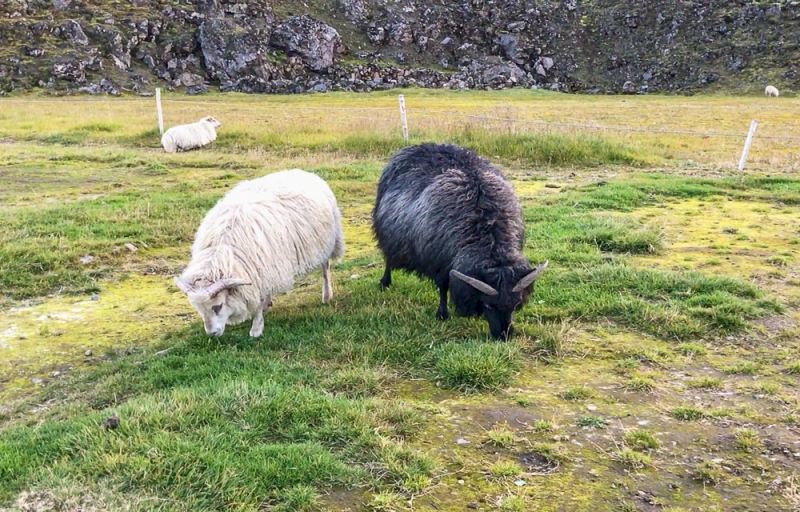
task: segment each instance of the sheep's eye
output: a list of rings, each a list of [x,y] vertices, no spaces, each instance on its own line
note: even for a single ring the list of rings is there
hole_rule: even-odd
[[[216,305],[211,307],[212,311],[216,314],[219,314],[220,310],[221,312],[222,305]]]

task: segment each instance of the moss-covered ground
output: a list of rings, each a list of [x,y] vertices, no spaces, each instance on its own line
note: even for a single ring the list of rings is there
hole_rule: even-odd
[[[800,470],[799,344],[800,185],[790,153],[755,147],[756,170],[738,173],[710,142],[686,140],[686,147],[671,148],[653,135],[627,138],[568,130],[530,132],[475,123],[466,132],[456,117],[432,119],[411,137],[415,139],[457,140],[476,148],[504,168],[524,205],[529,259],[551,261],[529,304],[514,318],[520,334],[506,344],[490,340],[485,322],[475,319],[435,320],[436,293],[431,284],[398,274],[392,290],[379,292],[381,260],[370,235],[370,214],[377,178],[387,157],[403,143],[393,131],[394,111],[360,111],[346,106],[393,108],[395,96],[331,96],[302,99],[218,96],[203,104],[178,104],[186,121],[212,111],[223,123],[218,144],[189,154],[167,155],[158,150],[151,115],[134,102],[109,102],[87,107],[78,103],[4,103],[0,131],[0,288],[0,506],[15,510],[569,510],[790,510],[800,505],[796,476]],[[342,211],[348,252],[335,269],[335,299],[320,305],[318,272],[300,279],[292,292],[276,299],[260,339],[248,338],[246,325],[231,328],[221,339],[207,339],[197,316],[171,280],[186,262],[194,230],[213,202],[238,181],[295,166],[316,172],[330,182]],[[734,126],[742,117],[732,106],[753,101],[727,98],[571,98],[537,93],[453,94],[408,91],[406,100],[437,111],[497,112],[519,104],[518,117],[584,108],[583,123],[603,122],[627,101],[641,102],[625,123],[640,124],[655,112],[687,102],[685,125],[702,123],[701,113],[712,108],[721,125]],[[101,426],[112,415],[120,420],[116,429]]]

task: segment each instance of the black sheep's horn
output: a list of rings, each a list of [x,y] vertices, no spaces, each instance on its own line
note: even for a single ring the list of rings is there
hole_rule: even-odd
[[[532,272],[525,276],[516,284],[512,290],[514,292],[518,292],[529,286],[548,265],[549,260],[535,268]]]
[[[479,280],[465,275],[456,270],[450,270],[450,276],[457,278],[472,286],[476,289],[488,295],[493,296],[498,294],[497,290],[485,283]]]

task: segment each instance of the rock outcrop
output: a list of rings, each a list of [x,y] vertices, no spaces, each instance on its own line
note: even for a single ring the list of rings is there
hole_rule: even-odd
[[[710,87],[760,92],[768,81],[789,92],[798,87],[796,63],[800,55],[800,11],[779,3],[762,4],[728,1],[675,3],[668,0],[655,0],[646,4],[632,0],[534,2],[519,0],[477,0],[433,3],[416,0],[334,0],[308,5],[296,0],[133,0],[110,3],[97,0],[7,0],[0,3],[0,91],[32,87],[81,92],[143,91],[155,86],[181,88],[200,94],[211,87],[248,92],[289,93],[347,90],[362,91],[405,86],[467,88],[546,87],[554,90],[638,94],[656,91],[690,92]]]

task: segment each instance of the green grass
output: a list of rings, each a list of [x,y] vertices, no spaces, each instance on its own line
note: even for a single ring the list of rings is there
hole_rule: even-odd
[[[650,432],[643,430],[636,430],[626,433],[624,438],[625,444],[633,450],[640,451],[646,451],[658,449],[660,447],[660,443],[656,437]]]
[[[513,344],[503,344],[470,342],[466,344],[450,343],[442,346],[436,352],[436,364],[437,376],[444,386],[465,391],[488,390],[497,390],[510,384],[515,371],[521,367],[520,354],[519,348]]]
[[[490,467],[489,471],[491,476],[498,479],[510,479],[519,476],[522,472],[522,468],[515,461],[498,461]]]
[[[571,401],[577,401],[584,400],[595,396],[592,390],[586,387],[573,387],[561,393],[560,395],[563,399]]]
[[[691,379],[687,382],[687,386],[691,389],[704,389],[717,390],[722,389],[723,385],[722,381],[718,378],[712,377],[701,377]]]
[[[58,498],[96,500],[105,511],[130,505],[150,511],[177,503],[189,510],[397,510],[450,504],[462,508],[478,499],[503,510],[528,510],[534,501],[569,511],[590,504],[603,509],[630,498],[627,489],[658,488],[665,477],[681,487],[680,497],[657,497],[688,508],[726,506],[721,496],[702,493],[702,484],[723,479],[698,463],[688,446],[707,442],[721,458],[746,446],[758,453],[753,440],[708,438],[703,423],[746,418],[766,424],[795,421],[790,405],[776,416],[773,399],[742,403],[749,391],[789,390],[769,383],[730,397],[726,411],[682,406],[672,391],[647,395],[672,372],[697,373],[695,357],[704,356],[702,363],[748,375],[753,365],[728,353],[728,337],[746,333],[758,343],[765,341],[752,320],[782,313],[784,306],[749,278],[767,267],[766,254],[789,258],[785,248],[772,248],[734,274],[723,259],[713,269],[674,263],[681,249],[673,244],[677,228],[648,212],[689,199],[719,200],[771,212],[770,204],[800,205],[800,180],[783,175],[706,178],[630,171],[608,165],[646,165],[656,157],[634,142],[564,134],[513,133],[483,128],[462,130],[420,123],[412,132],[413,140],[449,140],[468,145],[503,165],[519,191],[526,223],[525,255],[535,262],[551,260],[530,301],[513,318],[520,336],[506,343],[490,340],[484,319],[434,320],[437,293],[431,284],[398,272],[392,290],[378,291],[381,262],[370,233],[369,212],[385,157],[404,145],[395,131],[372,130],[361,112],[320,127],[317,115],[295,122],[252,123],[260,111],[225,125],[215,146],[179,156],[159,153],[150,105],[144,120],[122,123],[100,116],[72,119],[39,115],[24,130],[16,118],[0,126],[0,173],[4,185],[0,193],[0,285],[12,324],[30,316],[22,299],[42,300],[47,294],[86,294],[115,288],[115,280],[137,283],[139,274],[162,276],[167,294],[130,314],[122,302],[95,331],[117,349],[117,313],[133,315],[143,329],[125,355],[97,353],[82,364],[83,349],[48,321],[31,340],[8,338],[10,346],[29,340],[42,353],[76,353],[78,371],[47,367],[41,375],[53,383],[0,410],[0,507],[13,503],[23,491],[52,492]],[[236,182],[290,166],[313,170],[330,182],[341,207],[349,253],[334,269],[336,297],[328,306],[319,304],[319,274],[298,280],[294,292],[278,298],[260,339],[249,339],[246,325],[230,327],[222,339],[208,340],[198,318],[168,281],[186,262],[190,242],[204,213]],[[626,429],[635,419],[648,418],[652,432],[669,432],[670,456],[653,463],[659,440],[647,431],[628,432],[612,459],[598,463],[596,447],[622,421]],[[781,358],[770,343],[760,343],[757,373],[800,373],[784,356],[797,347],[789,338],[781,340]],[[763,495],[763,482],[742,482],[736,496],[757,496],[755,503],[780,511],[779,495]],[[592,390],[602,390],[603,417],[584,416]],[[31,376],[13,363],[15,380],[1,390],[30,384]],[[230,98],[256,110],[274,99]],[[114,413],[122,419],[117,430],[101,429],[98,424]],[[577,484],[568,461],[593,475]],[[298,105],[320,101],[314,97],[276,99]],[[385,96],[394,124],[396,95]],[[771,475],[781,470],[766,459],[759,461]],[[698,383],[700,389],[717,389],[711,378]],[[544,180],[558,182],[561,189],[541,189]],[[524,470],[526,485],[509,491]],[[687,241],[716,252],[708,240]],[[619,382],[640,395],[619,393]],[[137,253],[121,249],[126,242],[138,246]],[[167,354],[153,357],[153,350],[169,347]],[[78,300],[60,297],[68,309]],[[472,443],[454,447],[461,435]],[[171,314],[155,317],[158,305]],[[450,485],[454,475],[468,483]],[[64,380],[47,377],[58,369]]]
[[[624,448],[614,453],[614,459],[618,461],[625,466],[632,469],[643,469],[652,466],[653,463],[651,457],[645,454],[633,450],[629,448]]]
[[[670,412],[672,416],[679,420],[684,421],[699,420],[705,416],[704,412],[696,408],[688,406],[683,407],[677,407],[673,408]]]

